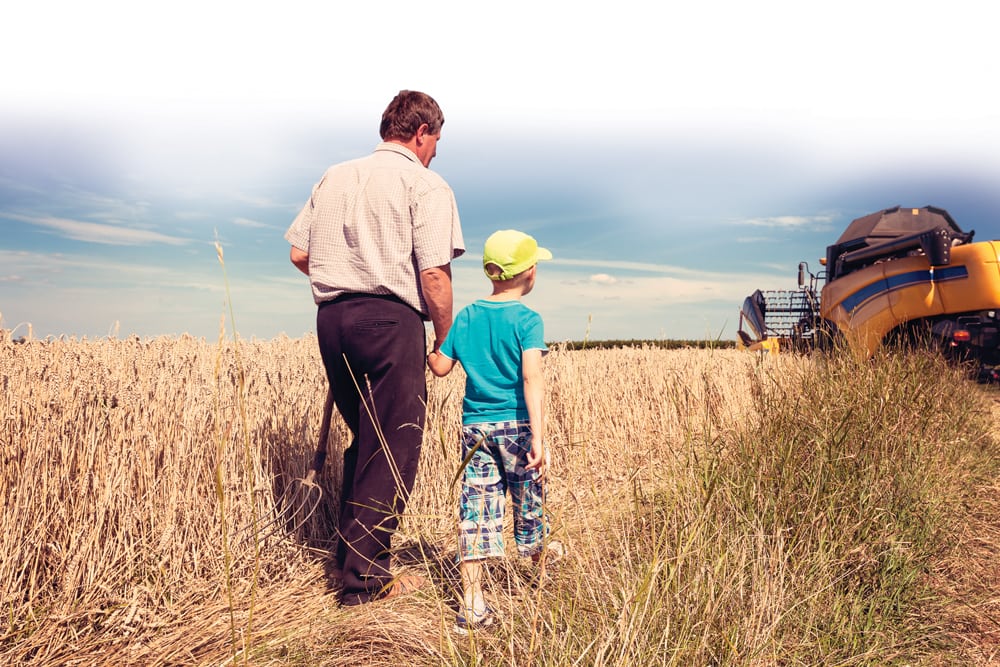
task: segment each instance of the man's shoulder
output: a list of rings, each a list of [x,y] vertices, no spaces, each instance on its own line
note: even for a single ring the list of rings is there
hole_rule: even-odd
[[[445,179],[441,175],[429,168],[422,165],[407,148],[389,143],[383,143],[370,155],[352,162],[368,163],[382,169],[388,169],[405,175],[406,179],[413,183],[422,185],[424,190],[433,190],[444,189],[450,192],[451,188]]]
[[[373,154],[366,155],[344,160],[333,164],[327,167],[324,176],[327,177],[340,173],[354,171],[362,167],[367,162],[371,161]]]
[[[345,178],[359,178],[358,174],[366,172],[381,172],[385,174],[392,173],[415,188],[417,192],[432,192],[436,191],[452,193],[450,186],[442,176],[417,162],[415,163],[398,153],[377,150],[371,154],[343,161],[329,166],[324,175],[324,180],[341,181]]]
[[[415,165],[409,165],[406,169],[412,176],[414,182],[420,184],[422,190],[426,192],[444,192],[451,193],[451,187],[441,175],[427,167],[418,163]]]
[[[450,191],[450,187],[446,180],[438,173],[426,167],[423,171],[429,184],[436,188],[444,188]]]
[[[413,164],[413,160],[407,158],[408,152],[404,147],[401,151],[391,150],[392,144],[384,143],[378,145],[372,152],[339,161],[327,167],[327,173],[333,172],[366,168],[381,164],[393,165],[399,168],[404,168]],[[419,163],[415,163],[417,167],[422,167]]]

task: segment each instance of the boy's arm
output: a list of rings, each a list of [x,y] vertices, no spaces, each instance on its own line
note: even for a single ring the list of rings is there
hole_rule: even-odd
[[[435,349],[428,355],[427,359],[428,365],[434,375],[440,377],[447,375],[455,367],[456,360],[449,358]]]
[[[532,433],[531,449],[528,455],[528,469],[538,470],[540,480],[544,479],[547,469],[547,457],[545,448],[544,413],[544,377],[542,371],[542,349],[530,349],[522,351],[522,372],[524,383],[524,395]]]

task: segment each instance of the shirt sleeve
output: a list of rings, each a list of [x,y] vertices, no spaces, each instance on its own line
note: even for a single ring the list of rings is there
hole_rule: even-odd
[[[436,177],[426,190],[418,194],[413,203],[413,249],[419,271],[448,264],[454,259],[462,255],[465,250],[456,200],[451,189],[440,177]]]
[[[453,344],[451,333],[449,332],[444,341],[440,346],[437,352],[448,358],[457,361],[457,357],[454,348],[454,342]]]
[[[300,211],[283,237],[293,246],[303,251],[308,252],[312,223],[315,209],[314,200],[315,193],[324,180],[322,180],[313,187],[312,193],[309,199]]]
[[[462,309],[455,317],[452,325],[448,333],[438,349],[439,353],[452,360],[458,361],[458,353],[456,349],[456,338],[465,321],[465,309]]]
[[[522,350],[538,349],[547,352],[548,350],[544,340],[544,325],[541,316],[537,313],[528,309],[527,315],[523,320],[523,325],[521,333],[521,340]]]

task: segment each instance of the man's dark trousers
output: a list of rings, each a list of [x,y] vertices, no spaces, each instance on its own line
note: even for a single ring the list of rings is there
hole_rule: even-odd
[[[354,436],[345,452],[336,562],[343,572],[342,605],[366,603],[390,582],[390,543],[415,481],[422,441],[426,398],[426,340],[423,320],[419,313],[394,297],[349,294],[319,305],[317,317],[317,332],[320,351],[339,412]]]

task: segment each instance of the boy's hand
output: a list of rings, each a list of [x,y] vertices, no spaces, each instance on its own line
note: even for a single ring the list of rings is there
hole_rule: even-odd
[[[527,454],[528,464],[525,469],[532,470],[536,470],[538,474],[537,481],[541,482],[545,480],[550,463],[551,458],[550,453],[541,441],[533,439],[531,448]]]
[[[446,375],[451,371],[455,364],[455,361],[443,355],[435,349],[428,354],[427,359],[427,363],[433,374],[439,377]]]

